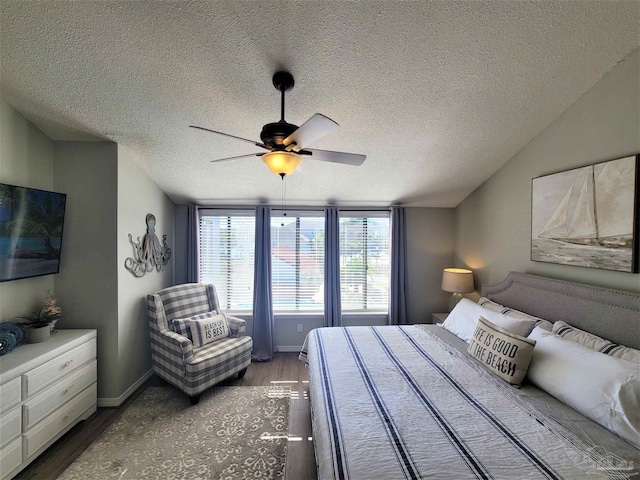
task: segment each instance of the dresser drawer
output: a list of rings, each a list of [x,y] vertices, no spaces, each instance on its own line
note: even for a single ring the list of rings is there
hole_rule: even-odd
[[[17,436],[19,436],[21,432],[21,411],[20,407],[17,407],[12,410],[2,414],[0,417],[0,447]]]
[[[4,411],[19,403],[21,399],[21,378],[19,377],[14,379],[7,383],[0,386],[0,406],[2,409]]]
[[[8,478],[7,475],[19,466],[22,462],[22,443],[21,438],[17,438],[12,442],[6,445],[4,448],[0,449],[0,474],[2,478]]]
[[[24,432],[32,427],[43,418],[71,399],[77,394],[96,381],[97,377],[97,361],[93,360],[92,362],[78,369],[70,375],[65,377],[55,384],[43,391],[23,405],[23,420]]]
[[[75,370],[79,367],[96,357],[96,344],[94,340],[83,344],[63,354],[28,372],[23,375],[23,386],[25,394],[24,399],[28,398],[48,385]]]
[[[75,422],[86,410],[95,405],[97,396],[97,389],[96,384],[93,384],[52,414],[22,436],[23,440],[23,452],[25,459],[31,456],[67,427]]]

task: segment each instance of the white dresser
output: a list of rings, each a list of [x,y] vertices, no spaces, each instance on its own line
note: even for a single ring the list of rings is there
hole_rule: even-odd
[[[96,330],[59,330],[43,343],[21,345],[8,355],[0,357],[0,477],[4,480],[14,476],[61,436],[81,420],[85,420],[96,411],[97,391]]]

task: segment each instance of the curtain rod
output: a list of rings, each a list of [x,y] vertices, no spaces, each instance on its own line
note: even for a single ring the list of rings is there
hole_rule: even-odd
[[[353,206],[347,207],[342,207],[338,205],[326,205],[324,206],[288,206],[283,209],[281,206],[271,206],[272,211],[319,211],[323,210],[328,207],[335,207],[342,211],[390,211],[393,206],[379,207],[357,207]],[[214,205],[198,205],[198,209],[227,210],[254,210],[258,205],[237,206]],[[397,207],[401,205],[393,205]]]

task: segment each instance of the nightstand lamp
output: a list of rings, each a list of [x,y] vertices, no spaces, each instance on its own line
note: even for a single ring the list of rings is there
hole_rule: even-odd
[[[474,284],[472,271],[466,269],[452,268],[446,268],[443,272],[442,283],[441,287],[444,291],[453,293],[449,301],[449,311],[452,311],[453,309],[462,298],[462,293],[470,293],[474,291]]]

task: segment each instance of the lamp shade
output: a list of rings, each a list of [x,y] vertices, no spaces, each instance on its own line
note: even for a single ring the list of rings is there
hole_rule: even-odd
[[[446,268],[443,272],[441,289],[445,291],[453,293],[469,293],[474,291],[474,284],[472,271],[464,269],[454,268]]]
[[[261,157],[273,173],[283,175],[287,175],[293,173],[302,160],[301,156],[295,153],[283,151],[274,151],[263,154]]]

